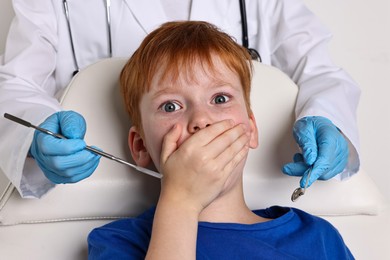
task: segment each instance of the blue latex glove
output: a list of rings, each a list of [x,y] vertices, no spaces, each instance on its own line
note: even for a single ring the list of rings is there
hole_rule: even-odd
[[[30,153],[44,173],[47,178],[54,183],[74,183],[86,178],[92,174],[99,164],[100,156],[84,149],[87,145],[83,139],[86,131],[86,124],[84,118],[78,113],[71,111],[62,111],[53,114],[44,121],[40,126],[41,127],[62,135],[69,139],[60,139],[36,130],[34,136],[30,149]]]
[[[303,176],[300,182],[300,186],[304,189],[309,167],[313,165],[313,169],[308,184],[309,187],[316,179],[327,180],[342,172],[346,166],[349,153],[348,144],[344,137],[334,124],[326,118],[318,116],[312,116],[310,117],[305,117],[297,121],[293,128],[293,134],[296,141],[301,149],[302,153],[295,154],[293,160],[294,162],[286,164],[282,169],[283,173],[292,176]]]

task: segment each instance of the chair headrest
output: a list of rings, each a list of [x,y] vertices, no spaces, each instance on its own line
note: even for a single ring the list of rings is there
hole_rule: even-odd
[[[250,208],[255,209],[277,205],[297,207],[316,215],[336,215],[377,214],[382,204],[383,198],[368,175],[361,172],[350,180],[341,182],[333,180],[323,182],[317,181],[307,190],[305,195],[293,204],[290,199],[292,193],[299,185],[299,178],[286,176],[280,171],[283,164],[290,161],[297,148],[292,136],[291,130],[294,122],[294,108],[298,90],[296,85],[284,74],[276,68],[255,62],[251,98],[252,107],[259,129],[259,148],[250,151],[244,173],[244,188],[246,200]],[[0,214],[0,221],[4,224],[27,223],[42,221],[46,222],[63,220],[109,218],[114,218],[138,215],[157,201],[160,187],[159,180],[142,174],[124,165],[102,158],[98,168],[90,178],[73,185],[59,185],[40,200],[22,200],[15,190],[9,197]],[[61,100],[64,110],[74,110],[82,114],[87,122],[86,142],[90,145],[95,145],[107,152],[132,162],[127,143],[127,137],[130,126],[130,121],[125,111],[119,91],[118,82],[119,74],[127,59],[114,58],[100,61],[79,72],[73,80]]]

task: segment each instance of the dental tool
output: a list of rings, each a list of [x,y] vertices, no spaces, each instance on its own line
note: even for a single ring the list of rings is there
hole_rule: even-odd
[[[85,149],[109,159],[126,165],[131,167],[140,172],[160,179],[163,178],[161,174],[151,170],[135,165],[117,157],[110,154],[102,151],[90,146],[86,146]],[[57,138],[64,139],[68,139],[64,136],[56,133],[54,133],[44,128],[39,127],[34,125],[29,122],[17,117],[7,113],[6,114],[5,112],[4,117],[10,120],[20,124],[24,126],[33,128],[39,131]]]
[[[310,177],[312,170],[313,166],[311,166],[309,170],[309,173],[308,173],[306,181],[305,186],[303,189],[300,187],[294,190],[294,192],[292,194],[291,198],[292,202],[295,202],[300,196],[304,195],[307,188]]]

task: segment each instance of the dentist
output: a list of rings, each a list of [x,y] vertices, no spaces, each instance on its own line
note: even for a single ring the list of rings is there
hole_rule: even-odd
[[[214,24],[232,36],[240,43],[258,53],[263,63],[277,67],[286,73],[300,88],[295,112],[297,120],[292,131],[302,152],[293,156],[293,162],[286,164],[282,170],[285,174],[302,177],[300,186],[304,186],[309,168],[313,167],[309,185],[318,179],[326,180],[335,177],[342,179],[352,175],[359,170],[359,144],[356,117],[356,111],[361,90],[347,73],[332,63],[326,47],[332,35],[300,0],[211,0],[154,0],[142,1],[134,0],[102,1],[88,0],[81,1],[71,0],[13,0],[15,16],[8,35],[5,52],[0,61],[0,114],[9,113],[27,120],[34,124],[66,136],[69,140],[59,140],[0,119],[0,169],[11,181],[23,197],[40,198],[58,183],[75,183],[90,176],[99,164],[100,157],[85,150],[84,136],[86,129],[86,124],[82,116],[72,111],[62,111],[58,99],[74,75],[81,69],[101,59],[111,57],[129,57],[147,34],[164,22],[172,20],[203,20]]]

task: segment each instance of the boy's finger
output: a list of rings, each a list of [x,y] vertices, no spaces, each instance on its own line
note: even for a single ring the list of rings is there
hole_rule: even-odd
[[[232,158],[226,163],[224,169],[223,167],[223,171],[227,174],[227,176],[231,174],[236,167],[238,166],[241,161],[245,159],[249,151],[249,146],[246,145],[242,147],[242,148],[239,152],[235,154],[233,158]]]
[[[161,162],[165,164],[166,161],[173,152],[177,150],[178,146],[177,144],[181,135],[181,129],[178,125],[174,125],[168,133],[164,136],[162,145],[161,158]]]
[[[216,158],[222,154],[223,153],[225,153],[225,157],[226,156],[233,151],[234,154],[233,148],[235,148],[235,146],[231,147],[238,139],[242,140],[246,139],[245,143],[249,140],[247,135],[246,134],[247,129],[245,125],[243,124],[239,124],[221,134],[214,139],[206,146],[205,147],[209,153],[211,157],[212,158]],[[240,147],[239,147],[237,151],[238,151],[242,148]],[[243,137],[245,139],[241,139],[239,139]],[[230,150],[229,147],[230,147],[232,148]]]
[[[187,143],[192,144],[190,145],[195,144],[199,146],[205,146],[207,145],[220,135],[230,129],[234,126],[234,124],[233,120],[224,120],[213,124],[199,131],[192,136],[187,141]]]
[[[233,143],[222,152],[216,159],[222,165],[222,169],[223,169],[228,172],[232,171],[246,156],[248,151],[249,145],[249,136],[244,132],[240,137],[236,139]]]

